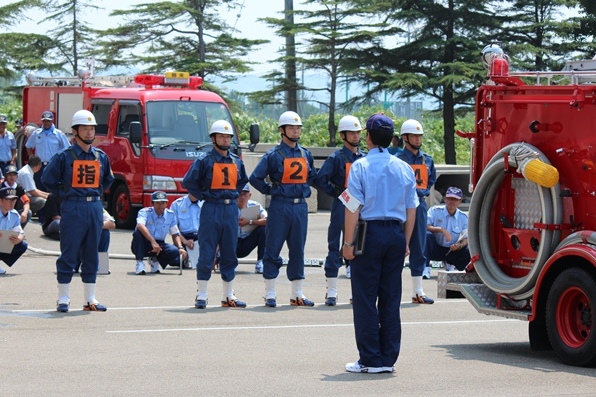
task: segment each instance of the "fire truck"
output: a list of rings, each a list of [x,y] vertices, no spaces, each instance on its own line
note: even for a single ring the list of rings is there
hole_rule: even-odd
[[[88,71],[81,71],[78,78],[42,78],[28,77],[28,83],[23,92],[23,127],[16,134],[20,163],[26,159],[25,143],[28,136],[36,126],[44,109],[54,112],[56,126],[69,134],[72,114],[81,108],[89,110],[94,114],[97,122],[95,145],[106,153],[110,160],[115,180],[104,198],[107,208],[114,217],[118,228],[131,228],[135,225],[137,209],[150,205],[151,193],[157,190],[167,191],[170,202],[187,193],[180,182],[193,161],[213,148],[208,130],[214,121],[224,119],[234,126],[234,135],[231,150],[239,156],[241,151],[239,136],[226,103],[218,94],[200,89],[203,79],[184,72],[169,72],[163,75],[148,75],[99,77],[90,75]],[[250,147],[252,151],[259,140],[258,124],[253,124],[250,130]]]
[[[596,320],[596,134],[596,60],[568,62],[561,72],[509,72],[510,60],[498,45],[490,45],[483,50],[483,62],[489,71],[489,80],[477,90],[475,109],[475,131],[457,133],[471,142],[471,167],[469,221],[468,232],[471,261],[465,274],[448,275],[446,290],[462,293],[480,313],[528,321],[530,346],[534,350],[553,350],[563,363],[576,366],[596,366],[596,333],[593,327]]]

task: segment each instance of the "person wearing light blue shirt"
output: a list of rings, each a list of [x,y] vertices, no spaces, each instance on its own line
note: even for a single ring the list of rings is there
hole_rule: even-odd
[[[143,262],[143,257],[149,257],[149,262],[151,269],[151,273],[160,274],[160,268],[165,269],[167,265],[176,266],[180,266],[180,255],[186,258],[187,254],[182,245],[179,228],[178,229],[176,216],[172,210],[166,208],[168,203],[167,194],[161,191],[153,192],[151,197],[152,207],[146,207],[140,210],[137,216],[137,224],[133,236],[131,246],[131,250],[135,257],[137,262],[135,270],[135,274],[140,275],[146,275],[145,266]],[[175,245],[169,244],[165,242],[166,235],[171,235]]]
[[[17,232],[19,235],[8,237],[9,240],[13,245],[11,252],[7,253],[4,252],[0,253],[0,260],[7,264],[11,268],[14,264],[27,249],[28,245],[24,240],[24,233],[20,223],[20,216],[14,208],[17,198],[16,189],[8,187],[4,187],[0,189],[0,208],[1,212],[0,219],[0,230]],[[0,275],[4,274],[7,272],[0,267]]]
[[[237,200],[239,217],[238,222],[238,241],[236,251],[237,258],[243,258],[247,256],[257,247],[257,261],[255,265],[255,273],[259,274],[263,274],[263,265],[262,261],[266,243],[266,235],[265,231],[267,223],[267,212],[258,201],[250,200],[251,194],[249,184],[246,184],[242,190]],[[257,219],[250,219],[242,217],[242,209],[251,207],[259,207]],[[246,227],[253,229],[246,232]]]
[[[401,347],[401,329],[400,306],[402,291],[402,272],[414,226],[416,209],[418,202],[414,172],[406,163],[389,153],[387,149],[394,132],[393,120],[381,113],[372,115],[366,122],[366,140],[369,151],[366,157],[360,158],[352,164],[349,175],[347,192],[342,193],[342,201],[346,202],[345,217],[345,231],[342,256],[351,261],[351,281],[353,300],[353,314],[356,342],[360,359],[345,366],[346,371],[356,373],[370,373],[393,372]],[[360,255],[355,255],[356,227],[359,220],[367,222],[360,229],[365,241]]]
[[[198,244],[198,233],[200,222],[200,213],[203,201],[197,199],[193,196],[188,194],[173,201],[169,208],[175,213],[177,220],[177,224],[180,231],[182,245],[184,246],[186,250],[193,250],[196,244]],[[196,268],[197,263],[193,263],[190,267]]]
[[[427,224],[427,236],[425,257],[427,257],[427,266],[430,266],[430,261],[432,260],[445,262],[447,271],[456,270],[464,270],[469,263],[470,257],[468,246],[467,230],[468,226],[468,216],[458,208],[462,201],[463,195],[461,189],[454,187],[449,187],[446,192],[445,197],[445,205],[438,205],[433,207],[428,210]]]
[[[0,170],[4,170],[5,167],[14,163],[16,159],[17,151],[17,147],[16,140],[13,133],[6,129],[7,125],[8,119],[6,115],[0,115]]]

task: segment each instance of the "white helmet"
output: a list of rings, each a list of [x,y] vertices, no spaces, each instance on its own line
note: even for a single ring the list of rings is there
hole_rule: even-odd
[[[95,126],[97,125],[96,120],[94,116],[90,111],[86,110],[80,110],[74,113],[71,124],[72,128],[73,127],[77,125],[91,125]]]
[[[228,121],[222,120],[217,120],[212,124],[209,136],[216,133],[227,135],[234,135],[232,126],[231,125]]]
[[[418,135],[423,135],[424,133],[422,126],[417,120],[409,119],[404,122],[401,127],[401,135],[409,134]]]
[[[340,132],[345,131],[362,131],[362,128],[363,129],[359,120],[356,116],[347,115],[340,119],[338,127],[338,131]]]
[[[285,111],[287,112],[282,113],[279,119],[278,126],[279,127],[286,125],[296,125],[300,126],[304,125],[302,124],[300,116],[296,113],[292,111]]]

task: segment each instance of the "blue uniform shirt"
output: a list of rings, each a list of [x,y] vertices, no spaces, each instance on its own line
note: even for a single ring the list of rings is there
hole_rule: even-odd
[[[30,149],[35,149],[35,154],[40,158],[42,162],[49,162],[53,155],[64,149],[68,148],[70,145],[64,133],[53,125],[50,129],[46,130],[39,128],[34,131],[28,139],[25,146]]]
[[[140,210],[137,217],[137,223],[145,225],[155,240],[164,240],[168,234],[176,235],[174,234],[181,234],[176,223],[176,216],[173,211],[169,209],[165,209],[163,215],[158,216],[153,207],[145,207]]]
[[[314,186],[322,190],[329,195],[335,198],[345,190],[346,186],[346,163],[352,163],[356,160],[364,155],[359,148],[355,154],[345,146],[343,148],[335,152],[328,157],[318,171],[316,176],[313,181]]]
[[[24,233],[21,227],[20,215],[16,210],[12,209],[12,210],[8,211],[6,215],[3,215],[0,211],[0,230],[9,230],[21,233],[22,234]]]
[[[410,165],[415,164],[426,164],[428,172],[428,185],[426,189],[417,189],[417,193],[419,197],[426,197],[430,195],[430,191],[431,187],[435,184],[436,180],[436,170],[434,164],[433,158],[429,155],[421,150],[419,150],[417,155],[406,149],[400,152],[396,153],[396,156]]]
[[[16,141],[14,136],[12,132],[6,131],[3,137],[0,137],[0,161],[9,162],[12,158],[12,150],[16,149],[17,147]]]
[[[268,151],[260,160],[250,177],[250,184],[260,192],[267,195],[291,198],[307,198],[311,196],[310,186],[316,174],[312,154],[306,149],[297,144],[295,148],[289,147],[283,140],[279,145]],[[289,184],[282,182],[284,158],[300,158],[306,158],[308,169],[307,183]],[[268,175],[272,183],[270,183],[264,180]]]
[[[243,162],[239,157],[229,151],[227,156],[223,156],[213,149],[206,154],[201,153],[201,156],[195,160],[183,178],[183,185],[195,198],[202,199],[235,199],[239,197],[239,193],[248,180]],[[230,186],[230,189],[212,189],[213,174],[214,162],[221,163],[236,164],[237,168],[237,182],[236,186]]]
[[[427,225],[431,226],[440,227],[448,231],[451,235],[451,240],[445,241],[444,235],[441,233],[433,233],[437,244],[443,247],[448,247],[457,242],[457,241],[462,233],[467,230],[468,224],[468,216],[457,208],[453,217],[449,214],[445,205],[437,205],[429,209],[427,213]]]
[[[405,222],[406,218],[406,209],[418,207],[419,202],[416,193],[416,187],[414,173],[410,166],[385,150],[381,151],[377,148],[373,148],[366,156],[355,161],[350,170],[348,181],[348,192],[361,203],[360,218],[364,220],[395,219]]]
[[[197,233],[199,228],[201,206],[203,202],[199,200],[195,203],[192,203],[188,195],[186,195],[175,200],[170,206],[170,208],[176,216],[179,229],[181,233]]]
[[[259,206],[259,215],[258,219],[268,218],[267,217],[267,212],[262,206],[259,202],[252,200],[248,200],[247,205],[247,207]],[[251,234],[253,232],[243,232],[241,227],[239,225],[238,230],[238,238],[241,239],[245,238]],[[238,210],[239,218],[240,216],[241,211],[239,208]]]
[[[74,145],[61,151],[53,156],[51,160],[44,170],[42,177],[42,183],[49,189],[51,193],[58,194],[62,200],[71,197],[101,197],[104,191],[110,187],[114,180],[110,164],[107,156],[102,150],[92,147],[89,152],[85,152],[76,142]],[[100,162],[99,188],[94,188],[87,187],[75,188],[72,187],[73,165],[75,158],[79,160],[96,160]]]

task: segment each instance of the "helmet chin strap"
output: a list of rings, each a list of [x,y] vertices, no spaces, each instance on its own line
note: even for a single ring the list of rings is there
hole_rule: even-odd
[[[288,137],[286,133],[285,134],[285,130],[284,133],[282,135],[286,137],[286,138],[292,142],[296,143],[298,142],[300,138],[299,137],[297,138],[292,138]]]
[[[88,145],[90,145],[94,142],[95,138],[95,136],[93,139],[87,140],[82,139],[77,133],[76,138],[77,138],[84,143]]]
[[[229,150],[230,146],[231,145],[225,145],[225,146],[217,144],[218,143],[214,142],[214,145],[218,148],[223,151],[225,151]]]
[[[358,143],[353,143],[349,141],[345,138],[343,138],[341,139],[350,145],[350,146],[355,147],[359,147],[360,143],[360,141],[356,142]]]

